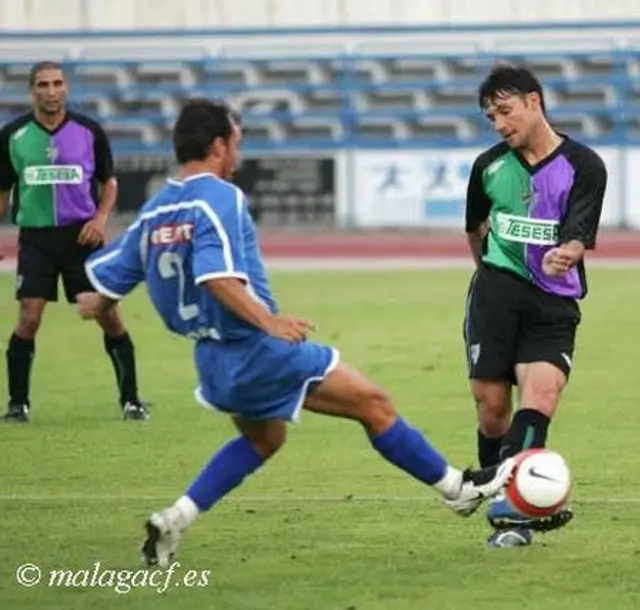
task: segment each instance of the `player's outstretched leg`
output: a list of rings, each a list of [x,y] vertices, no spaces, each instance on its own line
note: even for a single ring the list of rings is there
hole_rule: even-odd
[[[374,449],[387,461],[438,491],[456,513],[466,517],[474,512],[484,500],[496,494],[506,483],[514,466],[513,460],[508,460],[491,468],[479,471],[461,471],[454,467],[435,449],[421,432],[411,426],[398,415],[388,395],[357,370],[341,362],[317,387],[307,398],[304,404],[305,409],[327,415],[352,419],[362,424]]]
[[[182,536],[186,529],[195,521],[199,514],[208,511],[211,507],[243,482],[246,477],[261,467],[284,444],[286,437],[286,423],[281,420],[254,421],[236,417],[234,421],[241,434],[237,437],[231,440],[218,451],[200,473],[183,496],[178,499],[174,505],[162,511],[152,514],[146,523],[147,536],[142,546],[142,551],[145,563],[149,566],[156,565],[166,567],[175,554]]]
[[[477,445],[478,459],[480,466],[484,468],[497,464],[501,461],[501,447],[510,425],[512,410],[512,390],[511,381],[495,380],[482,380],[474,379],[471,384],[477,407],[478,418]],[[506,547],[525,546],[531,544],[534,533],[523,525],[513,524],[508,528],[494,531],[488,539],[488,545],[492,547]],[[506,501],[504,493],[500,493],[490,500],[488,508],[488,514],[497,509],[504,514]],[[514,512],[511,508],[510,513]]]
[[[514,415],[507,433],[502,440],[500,455],[502,459],[514,456],[521,451],[531,448],[543,448],[546,444],[548,429],[553,415],[558,405],[560,394],[566,382],[566,375],[554,365],[544,362],[539,363],[519,364],[516,368],[521,394],[521,399],[523,406]],[[487,520],[495,530],[488,540],[490,546],[499,547],[525,546],[532,542],[534,532],[546,532],[561,528],[572,520],[573,512],[565,507],[549,518],[535,519],[522,515],[510,505],[504,494],[499,494],[490,502],[487,512]],[[480,382],[486,384],[492,382]]]
[[[488,522],[496,530],[487,543],[491,546],[503,547],[508,546],[522,546],[530,543],[533,537],[533,532],[546,532],[561,528],[569,523],[573,517],[573,513],[570,508],[565,507],[550,517],[542,518],[531,518],[521,515],[509,502],[504,494],[498,494],[488,506],[487,515]],[[533,448],[543,448],[546,444],[547,431],[550,421],[549,417],[535,408],[521,408],[515,415],[508,433],[504,438],[501,453],[501,457],[511,457],[526,449]],[[508,531],[515,532],[515,536],[507,536]]]
[[[149,416],[148,405],[140,400],[138,393],[137,375],[134,344],[121,319],[117,307],[111,307],[95,319],[104,332],[104,348],[112,363],[115,374],[121,408],[124,420],[147,420]]]

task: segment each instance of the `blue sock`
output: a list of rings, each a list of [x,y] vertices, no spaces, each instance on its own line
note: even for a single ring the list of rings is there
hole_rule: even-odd
[[[200,473],[186,493],[198,507],[201,512],[209,509],[224,496],[241,484],[244,478],[256,470],[264,463],[264,459],[243,435],[230,441],[218,451]]]
[[[447,466],[446,461],[427,440],[423,434],[408,425],[399,417],[392,426],[380,435],[370,438],[372,445],[386,460],[420,480],[430,485],[436,483],[444,477]]]

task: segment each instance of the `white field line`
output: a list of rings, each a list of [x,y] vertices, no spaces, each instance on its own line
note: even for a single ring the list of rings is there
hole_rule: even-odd
[[[472,269],[472,262],[466,257],[385,257],[375,258],[343,257],[304,257],[298,258],[290,257],[270,257],[265,260],[268,269],[275,271],[296,271],[300,272],[321,271],[374,271],[397,270],[437,270]],[[633,269],[640,268],[640,257],[631,258],[591,259],[588,263],[588,268],[621,269]],[[0,273],[15,273],[15,259],[5,259],[0,262]]]
[[[337,257],[335,258],[272,258],[266,259],[266,265],[270,270],[279,271],[378,271],[393,270],[473,270],[473,262],[466,257],[397,257],[379,258]],[[633,269],[640,268],[640,257],[632,258],[595,259],[588,262],[588,269],[594,268],[615,269]]]
[[[432,503],[439,500],[438,494],[426,492],[426,494],[411,496],[377,495],[324,495],[243,495],[231,496],[223,501],[227,504],[322,504],[333,503],[337,504],[362,503]],[[24,502],[29,503],[66,502],[91,503],[136,502],[150,502],[165,503],[173,501],[177,495],[169,493],[165,496],[159,495],[145,495],[115,494],[111,495],[91,494],[0,494],[0,503]],[[606,497],[588,496],[583,498],[579,497],[572,502],[578,505],[640,505],[640,497]]]

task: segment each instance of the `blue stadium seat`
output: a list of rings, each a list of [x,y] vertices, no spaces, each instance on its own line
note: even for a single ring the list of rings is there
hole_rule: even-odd
[[[229,99],[244,115],[247,149],[362,146],[481,146],[495,139],[477,104],[477,87],[492,65],[500,61],[528,65],[543,79],[550,117],[558,128],[594,143],[605,143],[616,137],[639,138],[640,128],[640,52],[595,48],[591,51],[567,49],[499,54],[447,48],[428,50],[371,46],[352,49],[349,55],[342,46],[244,48],[227,46],[214,55],[206,48],[186,43],[169,48],[138,45],[87,47],[74,56],[50,56],[63,62],[72,82],[71,106],[101,121],[109,131],[117,155],[164,154],[170,149],[170,130],[183,100],[198,96]],[[26,80],[29,66],[42,51],[20,52],[0,58],[0,122],[6,121],[29,108]]]

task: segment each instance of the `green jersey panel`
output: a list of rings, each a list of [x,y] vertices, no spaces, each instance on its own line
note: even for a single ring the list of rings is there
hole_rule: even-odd
[[[489,217],[491,229],[483,261],[509,270],[528,279],[530,274],[526,266],[526,243],[513,238],[513,233],[519,230],[521,219],[528,217],[528,206],[532,199],[531,180],[529,174],[510,151],[492,162],[484,171],[482,178],[485,191],[493,203]]]
[[[20,193],[20,198],[16,222],[22,226],[43,227],[56,225],[56,212],[54,187],[51,183],[40,179],[34,168],[46,167],[51,164],[51,153],[53,149],[50,136],[33,122],[29,122],[11,135],[9,143],[9,149],[11,162],[18,177],[17,187]]]

